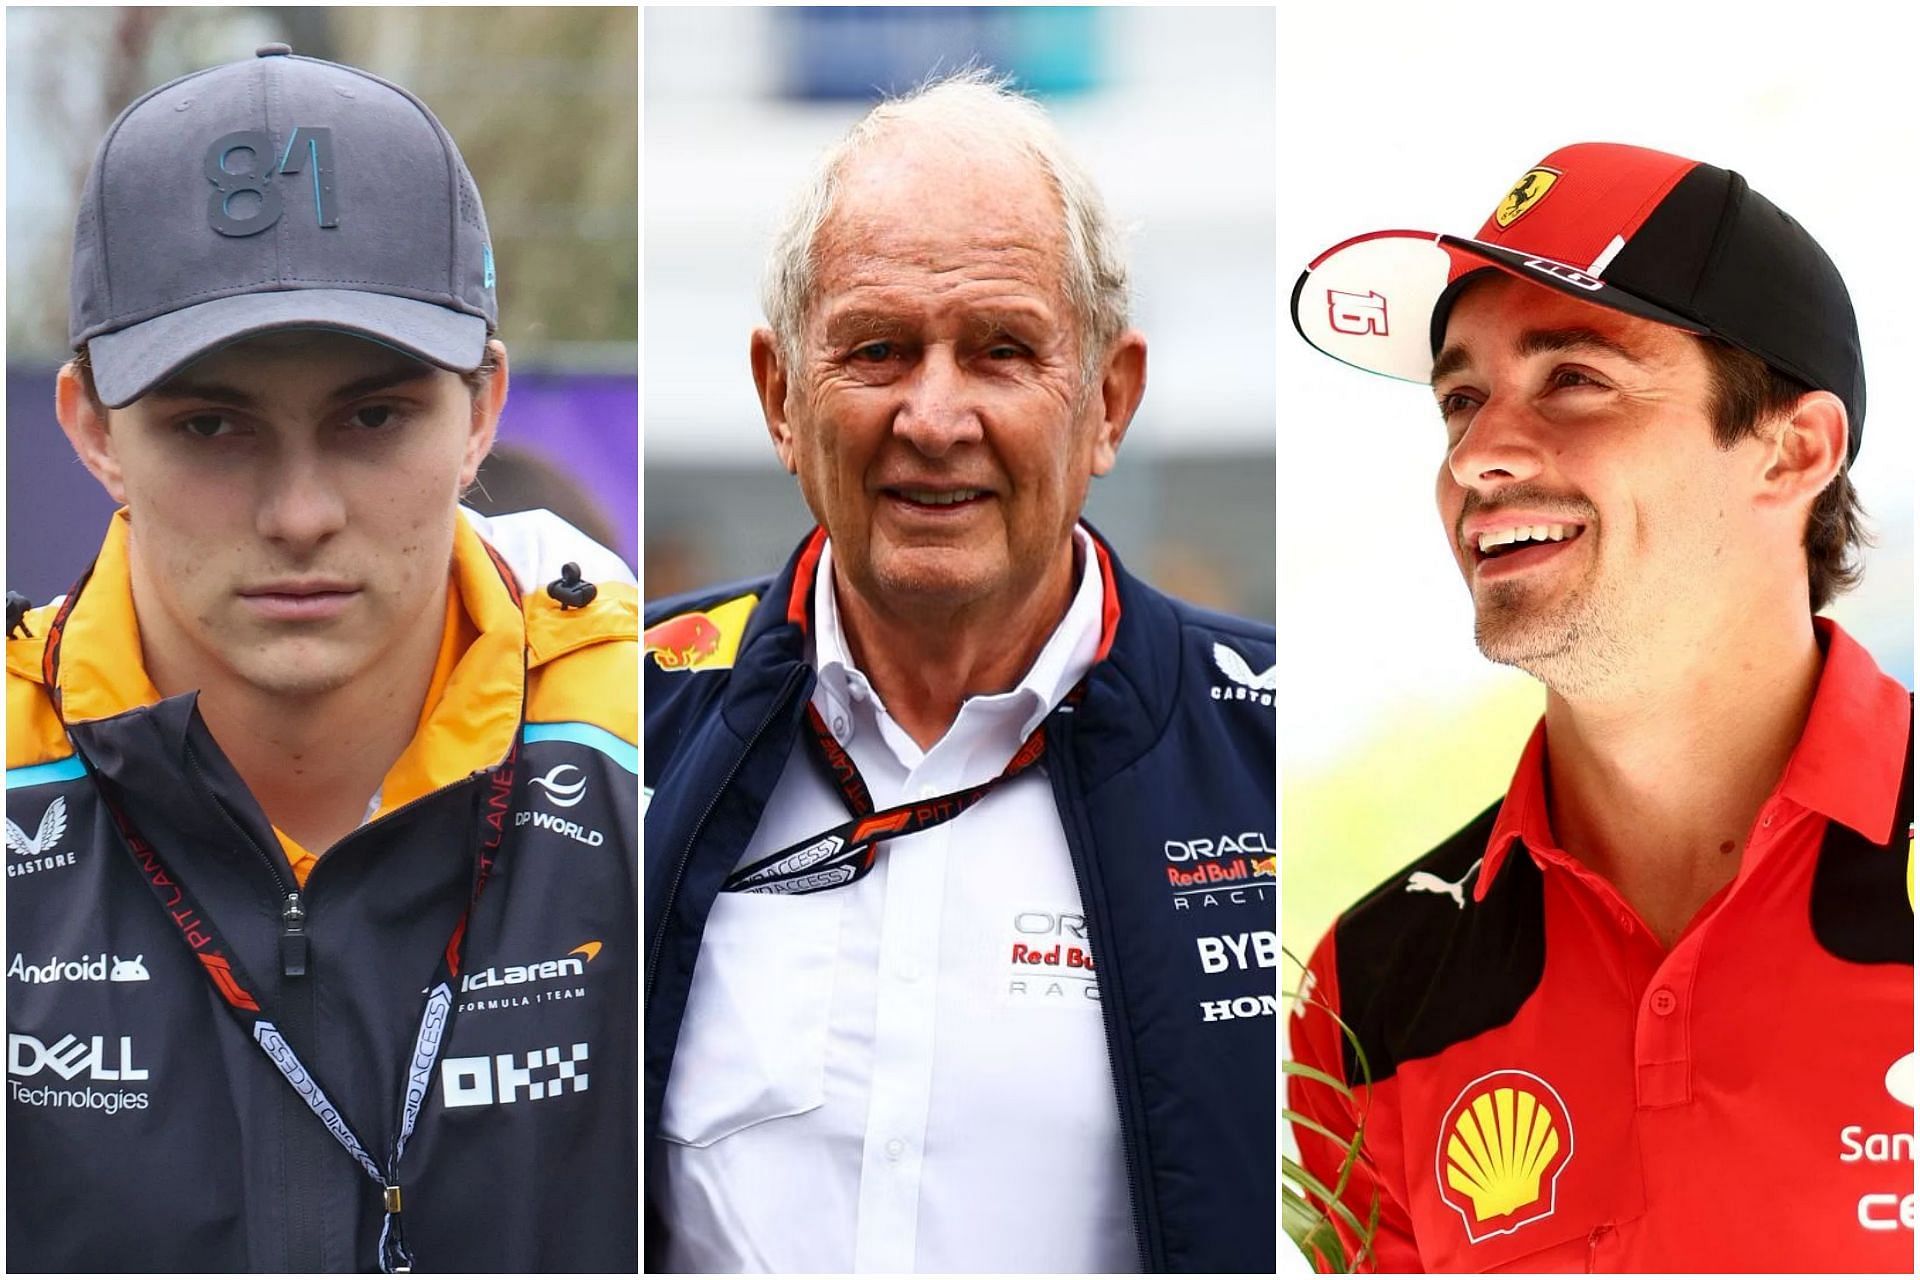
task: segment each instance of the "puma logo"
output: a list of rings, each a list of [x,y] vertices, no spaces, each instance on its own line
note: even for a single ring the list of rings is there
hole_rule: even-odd
[[[1465,886],[1478,872],[1483,859],[1476,859],[1459,881],[1448,881],[1429,872],[1421,871],[1412,872],[1405,887],[1405,892],[1423,892],[1439,894],[1453,898],[1457,908],[1464,910],[1465,900]]]

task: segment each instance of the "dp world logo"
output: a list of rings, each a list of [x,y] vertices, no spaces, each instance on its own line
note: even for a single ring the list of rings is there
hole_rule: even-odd
[[[550,803],[557,807],[570,808],[581,802],[585,796],[587,780],[583,771],[573,764],[560,764],[545,775],[532,778],[533,783],[541,787]],[[567,776],[578,775],[576,779]]]
[[[1559,1094],[1541,1078],[1525,1071],[1503,1070],[1485,1075],[1467,1085],[1443,1117],[1436,1152],[1436,1173],[1441,1199],[1459,1214],[1472,1243],[1507,1234],[1554,1213],[1557,1180],[1573,1155],[1573,1134],[1569,1114]]]

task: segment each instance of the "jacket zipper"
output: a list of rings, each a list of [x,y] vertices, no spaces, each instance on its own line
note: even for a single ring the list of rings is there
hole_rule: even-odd
[[[1068,706],[1051,715],[1049,725],[1049,751],[1054,757],[1048,769],[1067,841],[1077,889],[1095,935],[1089,946],[1095,946],[1095,965],[1106,964],[1096,944],[1110,936],[1105,915],[1088,892],[1086,867],[1088,863],[1082,852],[1089,846],[1082,828],[1079,796],[1071,792],[1065,758],[1072,740],[1072,709]],[[1127,1087],[1121,1071],[1117,1046],[1121,1032],[1118,1010],[1103,984],[1101,1010],[1110,1070],[1119,1119],[1130,1211],[1141,1271],[1153,1271],[1143,1199],[1143,1188],[1136,1138],[1126,1105]]]
[[[305,977],[307,973],[308,943],[305,932],[306,910],[299,889],[292,881],[290,875],[245,829],[233,815],[211,784],[197,752],[189,739],[185,745],[186,755],[196,783],[244,846],[252,850],[269,871],[279,891],[281,926],[279,945],[282,977]]]
[[[1589,1250],[1586,1270],[1590,1273],[1598,1270],[1598,1257],[1602,1239],[1613,1230],[1613,1224],[1607,1223],[1596,1227],[1590,1232],[1588,1239]]]
[[[786,708],[798,686],[811,674],[810,668],[802,665],[789,674],[780,692],[733,762],[719,788],[713,792],[700,818],[694,826],[677,860],[662,907],[659,927],[649,945],[643,986],[643,1011],[650,1003],[659,960],[669,929],[672,911],[678,890],[698,839],[721,798],[731,787],[740,769],[778,713]]]
[[[276,886],[281,923],[280,952],[283,977],[305,977],[307,973],[306,913],[303,898],[282,861],[277,861],[245,829],[213,786],[190,739],[184,747],[193,781],[245,847],[251,849],[271,874]],[[284,1240],[288,1270],[329,1270],[326,1229],[319,1220],[321,1210],[304,1194],[295,1194],[286,1208]],[[299,1113],[306,1109],[298,1099],[281,1090],[282,1113],[291,1123],[284,1133],[309,1135],[288,1137],[286,1155],[293,1187],[310,1189],[316,1186],[324,1164],[314,1146],[318,1136],[303,1123]],[[301,1044],[309,1041],[313,1032],[315,988],[302,981],[282,1011],[283,1031]]]

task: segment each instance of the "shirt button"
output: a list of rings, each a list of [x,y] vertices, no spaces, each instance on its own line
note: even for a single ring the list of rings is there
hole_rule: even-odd
[[[922,975],[922,969],[916,964],[908,963],[901,966],[898,970],[898,974],[902,981],[909,983],[915,983],[919,981]]]
[[[1677,1006],[1677,1000],[1670,988],[1662,987],[1657,989],[1652,993],[1651,1002],[1652,1011],[1658,1016],[1664,1017],[1673,1013]]]
[[[903,1140],[896,1138],[887,1142],[885,1149],[887,1157],[890,1161],[898,1161],[906,1151],[906,1144]]]
[[[831,728],[836,737],[844,738],[847,734],[848,722],[844,716],[836,716],[832,722]]]

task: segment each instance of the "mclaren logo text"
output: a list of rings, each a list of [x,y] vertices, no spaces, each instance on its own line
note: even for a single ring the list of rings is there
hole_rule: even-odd
[[[1436,1148],[1436,1171],[1441,1199],[1459,1215],[1472,1243],[1515,1232],[1554,1213],[1558,1180],[1574,1153],[1573,1129],[1566,1106],[1552,1086],[1528,1071],[1506,1070],[1486,1074],[1467,1085],[1443,1117]]]
[[[600,940],[590,940],[579,945],[562,957],[528,964],[495,966],[465,974],[460,980],[461,1012],[466,1013],[517,1007],[583,997],[587,990],[573,980],[584,979],[587,967],[603,949]]]

